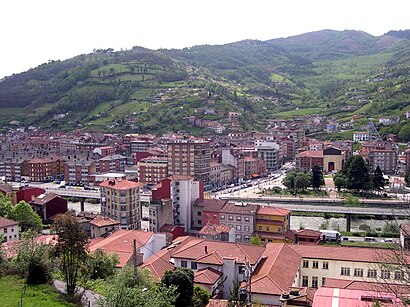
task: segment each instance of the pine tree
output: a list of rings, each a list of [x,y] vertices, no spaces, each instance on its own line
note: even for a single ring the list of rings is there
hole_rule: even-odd
[[[313,188],[313,189],[318,190],[322,184],[323,186],[324,184],[324,179],[322,171],[319,166],[314,166],[312,169],[312,177],[311,184]]]
[[[384,178],[383,173],[379,166],[377,166],[373,173],[372,180],[373,188],[379,191],[383,189],[383,187],[387,184],[388,180]]]
[[[351,159],[347,171],[347,188],[350,189],[357,190],[368,189],[371,185],[371,180],[368,168],[364,160],[361,156],[357,155]]]

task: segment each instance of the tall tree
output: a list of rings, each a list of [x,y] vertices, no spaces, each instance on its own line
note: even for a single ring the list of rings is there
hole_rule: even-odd
[[[310,175],[300,172],[296,174],[295,181],[295,186],[297,190],[301,190],[304,191],[309,186],[311,182]]]
[[[25,231],[29,229],[32,229],[39,232],[42,228],[42,222],[40,216],[35,212],[33,210],[29,204],[24,201],[20,201],[17,205],[14,206],[8,216],[11,219],[19,222],[22,231]]]
[[[387,183],[388,183],[388,179],[385,179],[382,171],[379,166],[377,166],[373,173],[372,178],[372,180],[373,188],[377,190],[378,191],[382,190]]]
[[[340,174],[338,173],[333,179],[335,185],[339,192],[342,189],[340,188],[345,188],[347,184],[347,179],[345,175],[341,173]]]
[[[320,167],[316,165],[312,168],[312,179],[311,184],[313,188],[313,189],[317,190],[321,187],[320,186],[324,185],[324,179],[322,171]]]
[[[347,188],[356,190],[367,189],[369,188],[369,184],[371,184],[369,170],[364,160],[360,155],[355,155],[352,159],[348,169],[347,170]]]
[[[294,171],[292,171],[288,173],[284,179],[283,183],[285,187],[289,190],[291,190],[295,191],[296,187],[295,183],[296,175],[297,173]]]
[[[203,288],[199,286],[195,286],[194,289],[192,303],[193,303],[192,306],[195,307],[206,307],[208,303],[210,298],[210,294]]]
[[[56,248],[56,251],[61,260],[61,268],[63,272],[66,285],[67,294],[71,296],[74,295],[77,282],[78,271],[81,264],[83,263],[87,256],[86,251],[88,242],[88,238],[81,228],[75,217],[72,213],[68,212],[67,213],[58,215],[55,219],[51,229],[58,235],[58,240]]]
[[[11,199],[9,199],[1,193],[0,194],[0,216],[5,217],[7,217],[10,213],[12,209],[12,204],[10,200]]]
[[[175,303],[175,307],[185,307],[192,306],[192,301],[194,285],[193,282],[194,278],[194,274],[191,269],[183,268],[178,268],[173,271],[166,271],[161,281],[162,284],[167,287],[173,286],[177,286],[177,291],[179,295]]]

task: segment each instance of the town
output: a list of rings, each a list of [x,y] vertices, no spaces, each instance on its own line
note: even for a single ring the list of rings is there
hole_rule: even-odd
[[[93,260],[98,253],[116,255],[112,270],[125,270],[131,266],[135,272],[148,272],[154,283],[164,283],[180,269],[192,270],[192,284],[204,290],[210,306],[227,306],[231,304],[257,304],[269,306],[331,306],[324,303],[335,297],[347,297],[349,306],[362,302],[380,302],[402,307],[409,298],[407,266],[410,232],[407,183],[410,152],[406,144],[398,144],[396,135],[390,134],[383,140],[372,123],[353,134],[351,140],[323,141],[305,135],[306,129],[312,130],[321,125],[319,118],[308,117],[297,120],[270,120],[267,131],[221,133],[199,138],[182,131],[157,136],[146,134],[108,134],[87,132],[81,129],[70,132],[48,132],[35,129],[10,129],[0,137],[1,148],[0,163],[0,235],[3,239],[1,264],[20,260],[27,236],[22,234],[33,228],[39,232],[31,237],[37,245],[60,246],[58,227],[68,218],[86,235],[87,252]],[[111,288],[100,294],[83,280],[98,279],[86,273],[82,273],[82,282],[70,284],[86,288],[86,304],[94,305],[97,296],[112,298],[115,289]],[[178,306],[188,306],[183,295],[175,298]],[[329,123],[325,128],[329,133],[338,128],[337,123]],[[367,218],[376,222],[375,228],[362,221]],[[240,114],[229,114],[231,121],[236,122]],[[307,222],[320,217],[322,222]],[[332,218],[340,222],[329,223]]]

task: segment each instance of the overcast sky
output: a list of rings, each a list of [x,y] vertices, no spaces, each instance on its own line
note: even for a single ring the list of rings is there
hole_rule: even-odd
[[[113,0],[0,0],[0,23],[1,35],[0,78],[32,68],[50,60],[63,60],[79,54],[90,53],[95,48],[129,49],[133,46],[141,46],[154,49],[161,48],[181,48],[201,44],[222,44],[247,39],[255,39],[264,40],[295,35],[318,30],[327,29],[342,30],[346,29],[361,30],[376,36],[381,35],[388,31],[410,28],[410,0],[377,1],[373,0],[240,0]]]

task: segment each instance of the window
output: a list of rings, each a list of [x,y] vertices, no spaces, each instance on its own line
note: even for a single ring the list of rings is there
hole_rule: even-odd
[[[318,277],[316,276],[312,276],[312,288],[317,288],[318,286]]]
[[[329,268],[329,263],[327,262],[323,262],[322,267],[322,269],[324,269],[328,270]]]
[[[262,231],[262,226],[258,226],[258,230],[261,231]]]
[[[403,280],[404,276],[403,272],[401,271],[395,271],[394,274],[394,279],[397,280]]]
[[[233,221],[233,216],[232,215],[228,215],[228,220]]]
[[[7,231],[7,228],[4,228],[4,233],[7,233],[8,229]]]
[[[386,270],[382,270],[381,273],[381,278],[384,279],[390,279],[390,271]]]
[[[313,261],[312,266],[312,268],[317,269],[318,269],[319,263],[318,261]]]
[[[270,231],[270,227],[268,226],[266,226],[266,231]]]
[[[214,214],[213,217],[215,219],[218,217]]]
[[[238,274],[244,274],[245,272],[245,266],[244,265],[240,265],[238,268]]]
[[[303,276],[302,279],[302,287],[308,287],[308,276]]]
[[[250,217],[244,217],[244,221],[246,222],[250,222]]]
[[[186,268],[187,268],[187,261],[183,260],[181,262],[181,267]]]
[[[220,215],[220,220],[225,220],[225,215]]]
[[[322,277],[321,284],[323,286],[325,286],[326,277]]]
[[[197,263],[193,261],[192,263],[191,261],[191,268],[192,270],[196,270],[197,268]]]
[[[376,278],[377,276],[377,270],[373,269],[369,269],[367,273],[367,277],[370,278]]]
[[[241,225],[236,225],[236,230],[241,231]]]
[[[349,276],[350,276],[350,268],[346,267],[341,267],[341,271],[340,275]]]
[[[201,210],[200,212],[199,210],[197,213],[198,216],[201,216],[202,214]]]
[[[308,268],[309,266],[309,261],[307,260],[303,260],[302,268],[303,267],[304,268]]]
[[[354,276],[359,277],[363,277],[364,275],[364,270],[360,268],[355,268],[354,271]]]
[[[250,227],[248,226],[244,226],[244,231],[249,232],[250,231]]]
[[[241,216],[236,216],[236,221],[241,221]]]
[[[198,220],[198,225],[202,225],[202,220]]]

